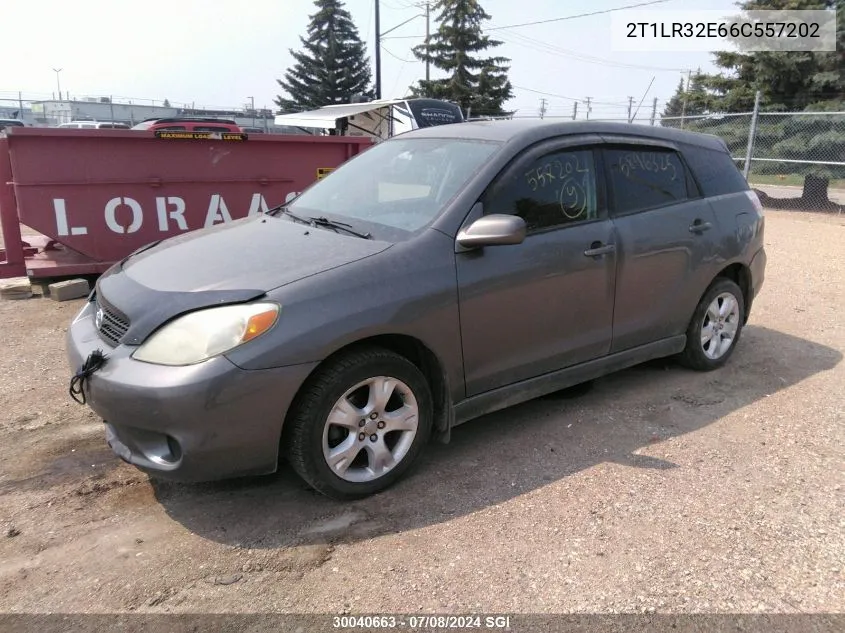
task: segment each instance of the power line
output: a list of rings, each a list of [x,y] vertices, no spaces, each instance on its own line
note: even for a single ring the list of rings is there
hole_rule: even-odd
[[[416,38],[424,39],[425,37],[424,33],[419,35],[415,35],[395,36],[388,36],[381,38],[384,39],[418,39]]]
[[[688,69],[651,66],[624,62],[618,62],[603,58],[587,55],[573,51],[533,38],[516,33],[499,36],[503,41],[543,52],[549,52],[564,57],[575,59],[583,62],[607,66],[655,71],[678,72],[688,71]]]
[[[388,49],[382,44],[381,48],[390,55],[396,59],[404,63],[414,63],[420,60],[411,60],[403,59]]]
[[[568,96],[536,90],[520,86],[511,85],[516,89],[551,97],[560,98],[572,101],[582,102],[586,103],[586,100],[581,98],[575,98]],[[596,104],[612,106],[626,105],[627,101],[624,105],[620,102],[609,102],[597,101],[590,99],[591,104]]]
[[[373,13],[374,9],[374,4],[375,0],[371,0],[369,4],[370,8],[368,12],[368,19],[367,24],[366,35],[364,41],[366,42],[368,41],[371,30]]]
[[[381,0],[384,5],[390,9],[399,11],[404,10],[411,7],[408,5],[400,3],[396,0],[399,6],[393,4],[393,3],[386,0]]]
[[[562,17],[517,24],[501,26],[496,26],[485,29],[487,31],[499,30],[562,21],[603,14],[644,6],[654,5],[667,2],[670,0],[651,0],[651,1],[609,9]]]

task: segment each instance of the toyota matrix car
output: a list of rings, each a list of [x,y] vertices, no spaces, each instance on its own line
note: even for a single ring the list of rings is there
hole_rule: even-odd
[[[593,122],[489,121],[430,127],[394,137],[353,158],[286,205],[260,215],[177,236],[142,249],[104,273],[67,332],[67,347],[75,388],[105,423],[105,439],[120,458],[157,477],[194,481],[274,472],[284,458],[314,489],[340,499],[362,497],[386,488],[407,472],[432,437],[447,442],[451,428],[473,418],[658,357],[676,356],[683,365],[706,372],[724,365],[735,351],[766,269],[763,208],[717,137],[657,127]]]

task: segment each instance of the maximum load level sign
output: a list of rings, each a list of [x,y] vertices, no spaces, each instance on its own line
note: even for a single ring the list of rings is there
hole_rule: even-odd
[[[192,140],[201,140],[205,139],[212,140],[235,141],[245,141],[248,137],[246,133],[222,132],[197,132],[185,131],[163,130],[159,130],[154,133],[156,138],[169,139]]]
[[[318,168],[317,171],[317,179],[319,180],[323,178],[333,171],[336,168],[329,167],[325,167],[327,168]]]

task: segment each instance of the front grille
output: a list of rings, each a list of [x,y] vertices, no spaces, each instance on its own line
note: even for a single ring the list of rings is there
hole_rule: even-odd
[[[95,297],[95,324],[100,335],[103,339],[115,346],[119,344],[121,340],[128,330],[130,325],[130,319],[116,308],[110,304],[101,296]]]

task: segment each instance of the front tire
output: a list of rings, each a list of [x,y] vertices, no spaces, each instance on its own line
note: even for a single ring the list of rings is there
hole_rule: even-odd
[[[426,379],[417,367],[400,355],[380,347],[351,352],[331,361],[310,378],[297,398],[285,427],[283,441],[287,459],[298,475],[319,492],[336,499],[347,500],[368,496],[389,487],[405,474],[422,451],[431,433],[433,418],[432,396]]]
[[[700,371],[708,371],[716,369],[724,365],[730,357],[739,341],[743,326],[743,317],[745,310],[743,293],[737,284],[726,278],[718,278],[705,293],[695,310],[686,334],[687,340],[686,346],[679,359],[684,366]]]

